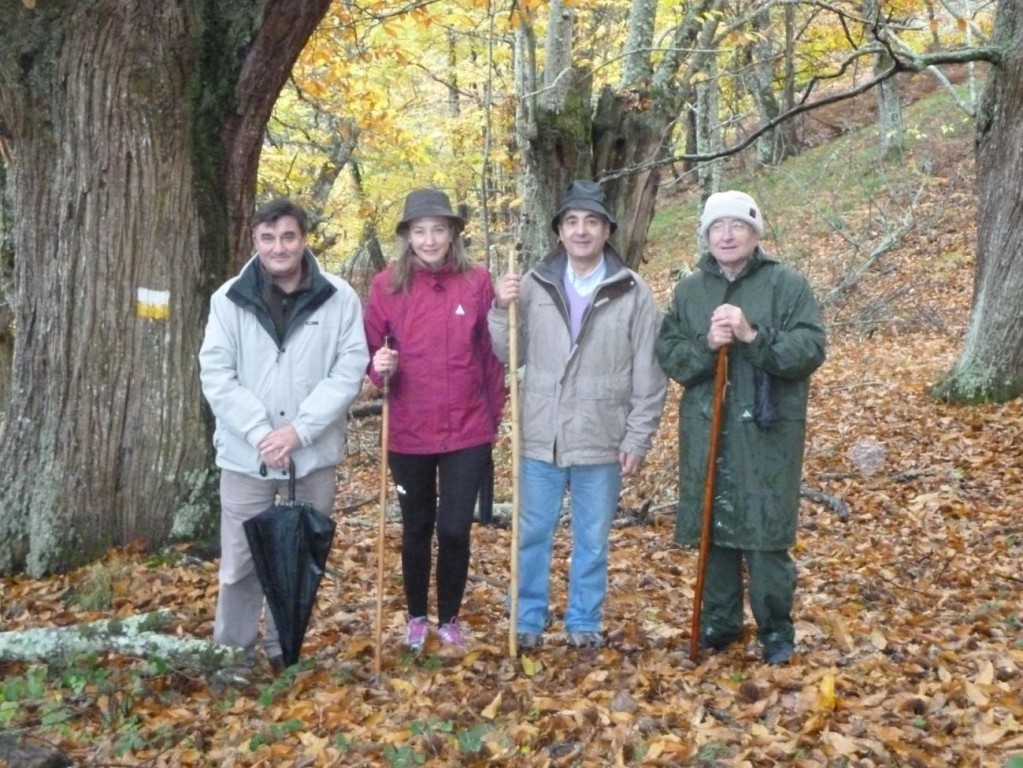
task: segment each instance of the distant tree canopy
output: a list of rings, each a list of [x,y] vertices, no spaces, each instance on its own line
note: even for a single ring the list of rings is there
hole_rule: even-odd
[[[970,17],[953,15],[958,5],[909,0],[879,4],[756,3],[707,0],[681,5],[655,0],[490,2],[459,0],[447,3],[334,4],[297,63],[269,125],[260,176],[263,192],[297,194],[319,213],[322,241],[333,263],[350,271],[386,251],[404,193],[414,185],[439,185],[468,207],[472,217],[469,230],[484,259],[491,244],[520,248],[525,264],[539,257],[553,242],[546,220],[568,180],[580,176],[604,180],[623,226],[616,241],[635,266],[643,260],[647,230],[661,180],[683,185],[698,181],[709,193],[720,181],[724,161],[746,147],[742,166],[776,162],[802,148],[801,121],[790,119],[820,102],[881,84],[896,85],[892,75],[925,67],[921,53],[963,53],[966,42],[985,42],[993,15],[983,6]]]

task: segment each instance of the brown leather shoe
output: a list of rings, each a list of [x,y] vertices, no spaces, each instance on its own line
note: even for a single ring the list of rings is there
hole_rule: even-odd
[[[284,670],[285,666],[282,655],[275,655],[268,658],[269,664],[274,674],[277,675],[281,674]]]

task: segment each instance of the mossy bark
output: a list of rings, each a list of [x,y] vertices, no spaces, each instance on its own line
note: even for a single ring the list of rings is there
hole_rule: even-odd
[[[195,477],[210,467],[209,421],[198,384],[196,356],[203,332],[209,294],[247,250],[247,221],[252,205],[262,129],[280,87],[302,45],[328,6],[327,0],[161,3],[144,0],[87,0],[37,4],[32,9],[17,0],[0,0],[0,119],[8,134],[16,298],[12,388],[0,448],[6,478],[0,489],[0,572],[25,571],[34,576],[67,569],[102,556],[110,547],[139,543],[152,548],[166,540],[178,508],[195,505]]]
[[[1023,8],[1012,2],[1001,2],[998,9],[994,27],[994,40],[1005,52],[1001,63],[992,70],[977,118],[978,233],[976,274],[970,320],[963,348],[955,367],[932,388],[931,395],[944,401],[967,404],[1003,402],[1023,395],[1023,264],[1023,153]]]
[[[631,173],[614,177],[603,183],[607,203],[619,226],[612,240],[631,268],[638,270],[644,259],[648,231],[655,209],[661,170],[650,165],[664,156],[665,138],[669,133],[677,110],[673,100],[661,98],[652,90],[619,92],[606,88],[601,93],[594,113],[593,128],[594,164],[596,168],[609,170],[625,168],[636,169]]]
[[[0,632],[0,661],[48,661],[54,663],[75,658],[84,654],[115,653],[142,658],[157,658],[195,669],[217,669],[243,662],[245,654],[243,650],[219,645],[202,639],[173,635],[173,618],[167,611],[133,616],[123,619],[108,619],[82,624],[52,628],[39,628],[9,632]]]
[[[592,77],[583,64],[573,64],[574,18],[571,4],[558,1],[550,3],[543,71],[539,69],[535,35],[526,23],[516,33],[516,89],[519,99],[516,120],[516,138],[521,157],[519,239],[521,267],[528,268],[557,242],[550,223],[570,180],[580,178],[602,181],[606,204],[619,225],[611,241],[634,269],[643,261],[648,229],[654,212],[660,172],[653,164],[663,159],[673,124],[689,94],[689,86],[678,76],[704,27],[703,19],[721,0],[701,0],[686,7],[685,14],[656,69],[652,66],[647,41],[657,4],[639,1],[630,8],[631,48],[624,52],[625,74],[620,88],[602,90],[595,104],[591,89]],[[700,55],[688,60],[700,67]]]

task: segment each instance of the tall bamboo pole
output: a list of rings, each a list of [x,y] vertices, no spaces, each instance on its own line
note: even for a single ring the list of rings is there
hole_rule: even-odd
[[[516,300],[509,305],[509,400],[511,423],[512,460],[511,559],[509,636],[509,653],[512,658],[517,657],[517,628],[519,593],[519,506],[520,464],[520,426],[518,392],[518,313]],[[516,272],[515,252],[512,248],[509,254],[509,272]]]
[[[383,378],[381,432],[379,507],[377,539],[377,590],[376,601],[374,669],[376,676],[380,676],[382,665],[383,588],[385,573],[384,566],[387,490],[389,430],[389,374],[385,374]],[[388,347],[388,337],[384,338],[384,346]]]

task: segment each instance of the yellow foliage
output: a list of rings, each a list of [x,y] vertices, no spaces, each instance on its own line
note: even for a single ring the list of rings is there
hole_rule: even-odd
[[[367,0],[359,4],[335,2],[305,48],[276,107],[261,160],[260,183],[265,194],[289,194],[316,211],[320,241],[336,243],[330,258],[340,263],[357,252],[369,224],[378,232],[390,232],[405,194],[414,186],[444,186],[456,203],[467,203],[473,212],[484,209],[479,190],[489,189],[488,210],[515,213],[516,108],[512,38],[521,25],[530,25],[534,40],[543,41],[549,3],[544,0],[519,0],[504,6],[485,0],[453,0],[443,3],[410,4],[396,0]],[[784,27],[780,8],[768,7],[768,24],[755,26],[717,11],[703,15],[701,22],[716,25],[717,37],[709,42],[717,57],[716,68],[681,68],[673,77],[694,85],[707,82],[713,72],[722,94],[722,123],[747,126],[753,110],[741,73],[748,71],[750,53],[773,41],[779,52]],[[572,66],[587,73],[591,94],[618,85],[631,0],[566,0],[574,15]],[[792,58],[796,88],[838,72],[855,47],[870,41],[871,25],[857,25],[810,6],[791,7],[793,27],[800,30]],[[942,38],[960,45],[968,24],[946,12],[931,21],[924,0],[886,0],[885,11],[905,21],[897,31],[902,44],[922,50]],[[660,0],[655,20],[653,65],[662,58],[683,15],[678,3]],[[784,56],[776,55],[773,66],[779,89],[785,72]],[[990,25],[989,14],[972,20],[980,30]],[[541,45],[535,53],[542,68],[545,53]],[[470,221],[470,229],[487,223]]]

